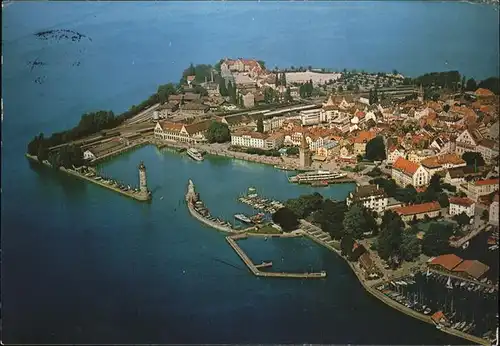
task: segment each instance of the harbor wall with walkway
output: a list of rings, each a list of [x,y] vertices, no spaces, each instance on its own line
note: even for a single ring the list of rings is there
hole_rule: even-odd
[[[151,195],[138,192],[125,191],[113,186],[109,185],[86,176],[77,172],[73,170],[64,168],[65,167],[60,167],[59,170],[68,174],[90,182],[108,189],[139,201],[151,201]],[[26,157],[32,161],[46,166],[53,169],[53,166],[45,162],[40,162],[37,157],[30,155],[26,153]]]
[[[234,239],[242,239],[242,235],[237,235],[233,237],[227,235],[226,239],[229,244],[242,260],[253,274],[260,277],[268,277],[291,278],[322,278],[326,277],[326,272],[306,273],[297,273],[275,272],[266,272],[260,271],[242,249],[238,245]]]
[[[380,292],[374,287],[381,283],[380,280],[374,280],[371,282],[367,281],[363,276],[362,269],[357,267],[357,264],[349,261],[341,255],[341,252],[333,247],[305,231],[306,235],[319,244],[337,253],[340,257],[344,259],[352,270],[365,290],[373,296],[395,309],[409,316],[413,317],[430,324],[434,324],[430,316],[425,315],[418,312],[403,305]],[[443,325],[441,331],[453,335],[480,345],[491,345],[491,343],[483,339],[454,329],[445,327]],[[318,227],[304,220],[300,220],[301,225],[302,223],[314,228],[318,228]]]
[[[232,227],[225,226],[212,221],[205,218],[197,212],[192,204],[188,199],[186,202],[188,206],[188,209],[191,215],[199,221],[204,224],[219,231],[229,233],[240,233],[244,231],[240,231],[230,228]]]

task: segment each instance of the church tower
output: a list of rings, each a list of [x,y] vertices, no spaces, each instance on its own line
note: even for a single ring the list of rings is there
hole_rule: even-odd
[[[148,193],[147,182],[146,172],[146,168],[142,160],[139,166],[139,189],[141,193]]]
[[[302,136],[301,145],[299,149],[299,154],[300,166],[303,168],[307,168],[311,166],[311,155],[310,151],[309,146],[306,140],[305,134],[303,131]]]

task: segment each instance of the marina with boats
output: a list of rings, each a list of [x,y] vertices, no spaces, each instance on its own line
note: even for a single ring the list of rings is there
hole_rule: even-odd
[[[284,204],[279,201],[267,198],[261,197],[256,193],[256,189],[252,187],[249,187],[247,195],[238,197],[238,201],[248,205],[257,210],[262,211],[269,214],[273,214],[279,209],[284,207]]]
[[[437,329],[446,329],[452,332],[466,333],[494,344],[497,337],[495,331],[498,327],[497,300],[497,289],[486,277],[479,282],[474,282],[450,277],[444,273],[428,270],[425,272],[417,272],[379,285],[374,287],[387,297],[416,312],[428,317],[435,325]]]

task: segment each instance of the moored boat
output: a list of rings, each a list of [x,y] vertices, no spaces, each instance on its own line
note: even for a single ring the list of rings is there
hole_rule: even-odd
[[[343,173],[337,173],[328,171],[318,170],[319,171],[314,171],[303,173],[298,174],[292,177],[289,177],[289,182],[296,183],[307,183],[327,181],[328,182],[333,180],[342,178],[347,175]]]
[[[203,157],[201,153],[197,150],[195,148],[191,148],[187,150],[188,157],[189,156],[193,159],[197,161],[203,161]]]
[[[236,214],[235,213],[234,218],[240,221],[246,223],[250,223],[248,224],[252,223],[252,220],[243,214]]]

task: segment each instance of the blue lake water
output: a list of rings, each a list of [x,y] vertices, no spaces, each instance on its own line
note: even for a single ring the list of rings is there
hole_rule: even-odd
[[[438,332],[431,326],[402,315],[366,294],[345,263],[332,253],[305,240],[245,240],[240,243],[255,261],[271,259],[285,270],[327,270],[327,280],[276,280],[252,277],[221,235],[190,218],[182,202],[187,180],[191,177],[213,214],[228,218],[237,212],[251,212],[235,198],[250,186],[256,186],[262,194],[284,200],[313,190],[288,184],[285,173],[260,165],[214,157],[199,163],[171,152],[145,147],[103,164],[99,169],[130,184],[137,184],[137,163],[143,159],[148,169],[149,187],[155,191],[153,203],[145,205],[104,189],[28,163],[23,156],[28,141],[39,132],[49,133],[73,126],[84,112],[105,108],[119,112],[143,100],[162,83],[177,80],[188,63],[213,63],[222,57],[253,57],[265,60],[268,66],[308,65],[377,71],[397,69],[408,75],[453,68],[479,79],[498,74],[498,14],[490,6],[442,2],[264,3],[13,3],[2,11],[3,76],[2,81],[4,116],[2,127],[2,328],[4,343],[282,343],[287,342],[306,343],[458,344],[464,342]],[[39,41],[33,33],[52,29],[72,29],[92,38],[78,42]],[[353,186],[343,185],[318,190],[335,199],[343,199]],[[30,69],[29,62],[37,60],[47,64]],[[44,84],[33,82],[39,76]]]

